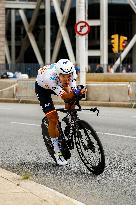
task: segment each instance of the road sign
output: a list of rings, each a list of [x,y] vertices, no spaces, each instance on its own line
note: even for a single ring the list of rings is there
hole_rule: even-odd
[[[80,21],[76,23],[75,26],[75,32],[78,34],[82,36],[87,35],[90,31],[90,25],[85,21]]]

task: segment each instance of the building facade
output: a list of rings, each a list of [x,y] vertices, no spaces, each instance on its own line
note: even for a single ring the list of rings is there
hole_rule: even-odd
[[[1,0],[0,3],[0,63],[1,65],[5,64],[5,0]]]
[[[40,63],[37,61],[36,54],[26,32],[26,29],[23,23],[19,13],[19,5],[25,8],[24,15],[29,23],[30,23],[33,17],[35,9],[34,9],[40,1],[30,0],[12,1],[1,0],[0,3],[0,64],[8,63],[15,64],[23,64],[27,63],[34,64]],[[108,64],[114,64],[119,55],[112,53],[111,35],[116,34],[127,36],[128,40],[128,44],[136,32],[136,14],[129,5],[127,0],[109,0],[108,3]],[[31,31],[41,57],[44,61],[46,52],[44,44],[45,40],[45,16],[44,1],[41,0],[40,8],[35,20],[34,26]],[[76,1],[72,0],[72,3],[69,16],[67,22],[67,27],[71,42],[74,53],[76,56],[76,41],[74,27],[76,19]],[[93,26],[88,36],[88,49],[100,49],[100,26]],[[56,37],[59,27],[54,8],[51,0],[51,53],[52,55]],[[88,0],[88,11],[87,15],[88,19],[100,19],[100,0]],[[136,46],[134,46],[124,59],[122,63],[125,64],[133,64],[133,67],[136,68]],[[59,51],[57,59],[64,57],[68,57],[66,49],[63,40]],[[88,64],[96,64],[100,63],[100,56],[88,56]],[[65,0],[59,2],[63,11],[65,5]],[[7,45],[6,50],[7,51],[6,60],[5,59],[5,45]],[[135,0],[132,1],[136,3]],[[15,19],[15,22],[12,20]]]

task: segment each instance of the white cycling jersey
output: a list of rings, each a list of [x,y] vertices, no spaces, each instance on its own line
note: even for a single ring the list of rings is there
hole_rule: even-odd
[[[56,64],[54,63],[55,64],[47,65],[46,65],[38,70],[38,74],[36,80],[39,86],[40,86],[46,89],[50,89],[54,91],[58,96],[61,96],[64,92],[63,87],[60,81],[56,71]],[[76,77],[77,79],[76,69],[72,76],[70,82],[69,86],[72,88],[76,88]]]

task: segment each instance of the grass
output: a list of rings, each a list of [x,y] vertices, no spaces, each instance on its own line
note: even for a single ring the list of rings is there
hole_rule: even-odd
[[[24,180],[29,180],[31,178],[31,174],[28,172],[26,172],[22,174],[21,179]]]

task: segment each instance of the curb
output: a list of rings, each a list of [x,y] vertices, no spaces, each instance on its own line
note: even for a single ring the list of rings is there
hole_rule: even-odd
[[[100,101],[102,102],[98,101],[86,101],[82,100],[81,102],[80,100],[80,105],[83,106],[92,106],[113,107],[131,108],[136,108],[136,102],[130,103],[132,102],[104,102]],[[39,104],[38,100],[26,99],[22,99],[6,98],[0,98],[0,103],[19,103],[34,104]],[[54,99],[54,104],[57,105],[64,105],[64,102],[62,101],[55,101]]]
[[[23,189],[23,190],[28,192],[35,196],[36,196],[40,199],[41,199],[47,203],[44,204],[55,205],[86,205],[82,203],[65,195],[54,190],[43,185],[42,185],[30,180],[24,180],[20,178],[22,177],[18,175],[9,171],[0,168],[0,178],[2,178],[11,183],[12,183],[18,187]]]

